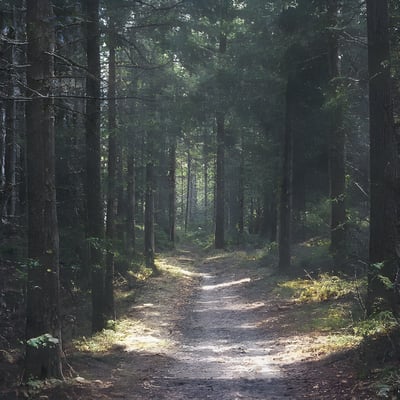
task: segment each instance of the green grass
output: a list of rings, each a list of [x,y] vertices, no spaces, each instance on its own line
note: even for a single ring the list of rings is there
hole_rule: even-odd
[[[279,283],[276,292],[280,293],[286,297],[290,296],[294,301],[302,303],[307,302],[320,302],[332,299],[338,299],[347,295],[356,293],[358,287],[364,283],[360,281],[351,281],[332,274],[322,273],[316,279],[308,278],[300,278],[293,280],[289,280]]]

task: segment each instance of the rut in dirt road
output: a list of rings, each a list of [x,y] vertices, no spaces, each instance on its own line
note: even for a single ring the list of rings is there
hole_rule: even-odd
[[[176,361],[170,368],[153,381],[153,389],[149,398],[176,399],[214,399],[218,400],[249,399],[280,399],[287,398],[283,377],[278,365],[274,360],[278,351],[273,341],[268,339],[265,329],[261,330],[257,323],[266,311],[263,303],[246,300],[245,291],[250,279],[245,277],[237,276],[227,268],[210,262],[200,267],[204,277],[181,326],[178,350],[174,357]]]

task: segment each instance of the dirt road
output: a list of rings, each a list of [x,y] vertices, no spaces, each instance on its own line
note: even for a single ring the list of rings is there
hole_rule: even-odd
[[[260,318],[265,310],[265,304],[261,302],[251,302],[244,297],[246,286],[252,282],[249,277],[239,275],[217,263],[211,262],[201,266],[202,279],[199,287],[192,299],[192,303],[180,325],[179,341],[172,365],[161,374],[161,379],[155,379],[155,387],[160,388],[152,393],[150,398],[177,399],[278,399],[287,398],[286,388],[279,362],[274,361],[276,354],[276,343],[259,325]]]
[[[143,400],[158,399],[181,400],[296,399],[340,400],[373,399],[366,392],[357,387],[352,365],[348,362],[352,355],[344,353],[333,358],[317,355],[312,349],[314,344],[323,338],[312,333],[300,335],[296,330],[297,308],[279,300],[270,293],[274,284],[268,284],[271,270],[261,266],[245,253],[217,253],[204,257],[187,248],[161,261],[162,276],[151,279],[141,290],[140,294],[123,317],[119,335],[108,349],[89,348],[70,355],[71,362],[81,376],[58,388],[49,390],[46,394],[48,400],[108,400],[112,399]]]

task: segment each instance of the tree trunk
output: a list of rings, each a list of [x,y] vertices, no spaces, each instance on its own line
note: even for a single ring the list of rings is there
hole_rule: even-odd
[[[225,222],[225,162],[224,158],[225,152],[225,120],[223,112],[218,112],[216,116],[217,130],[217,150],[216,173],[216,198],[215,205],[216,203],[215,226],[215,249],[223,249],[225,244],[225,226],[224,228]]]
[[[270,204],[270,209],[269,213],[271,217],[270,226],[270,234],[269,238],[270,242],[275,242],[277,239],[278,213],[277,206],[276,194],[274,190],[272,200]]]
[[[378,275],[383,276],[393,282],[396,276],[398,260],[396,254],[397,238],[396,226],[398,219],[395,190],[398,178],[397,151],[397,144],[395,140],[391,91],[388,0],[367,0],[368,52],[369,82],[370,146],[370,240],[369,255],[370,261],[367,304],[367,312],[372,313],[377,308],[393,309],[395,301],[394,290],[386,285]]]
[[[172,137],[169,152],[169,160],[168,183],[168,198],[169,196],[168,207],[169,207],[168,212],[169,228],[168,233],[169,241],[175,245],[175,234],[176,212],[176,139]]]
[[[225,245],[225,115],[222,110],[218,110],[216,114],[216,136],[217,147],[216,170],[216,185],[215,192],[216,190],[215,207],[215,249],[223,249]],[[220,34],[219,47],[219,52],[220,56],[226,53],[227,45],[227,37],[225,33],[221,32]],[[227,4],[225,2],[223,13],[225,12]],[[221,97],[218,101],[222,102]]]
[[[5,168],[5,193],[3,209],[3,214],[6,216],[14,216],[16,208],[16,131],[15,127],[16,109],[16,102],[12,99],[8,99],[5,101],[6,105],[5,110],[6,114],[5,123],[6,132],[5,139],[5,160],[4,164]],[[9,95],[10,97],[14,96],[13,90],[13,86],[10,82],[10,90]]]
[[[109,133],[108,144],[108,177],[107,208],[106,235],[108,249],[106,259],[105,286],[104,300],[105,302],[104,307],[105,314],[107,319],[115,319],[114,294],[113,282],[114,276],[114,248],[113,244],[115,237],[115,228],[117,212],[117,195],[116,191],[117,167],[117,143],[116,98],[116,68],[114,32],[115,27],[111,17],[109,23],[110,32],[109,37],[108,87],[108,129]]]
[[[88,74],[86,80],[86,113],[85,117],[86,139],[86,202],[87,218],[86,233],[89,244],[89,262],[91,275],[92,297],[92,332],[100,331],[105,327],[104,308],[104,272],[102,250],[104,234],[103,217],[103,211],[101,193],[100,162],[100,68],[99,41],[99,0],[86,0],[87,14],[86,30],[87,38],[87,56]]]
[[[127,195],[128,199],[127,206],[128,206],[127,213],[127,251],[131,256],[134,254],[136,245],[135,222],[136,197],[135,180],[135,157],[134,152],[133,143],[130,143],[128,150],[127,177],[128,186],[127,189]]]
[[[293,159],[293,137],[292,126],[293,98],[292,81],[290,77],[287,82],[286,95],[286,107],[285,126],[283,150],[283,160],[280,193],[279,216],[279,269],[285,269],[290,267],[291,261],[291,235],[292,213],[292,181]]]
[[[186,193],[186,198],[185,217],[184,226],[185,232],[187,232],[189,223],[190,212],[191,202],[191,198],[190,194],[191,190],[191,162],[190,149],[190,145],[188,145],[187,154],[187,172]]]
[[[15,94],[15,81],[14,77],[15,71],[13,67],[11,67],[7,85],[7,93],[9,97],[5,102],[5,149],[4,160],[5,180],[3,212],[4,216],[14,216],[16,208],[16,102],[14,98]],[[14,27],[9,27],[9,33],[7,37],[8,41],[5,53],[6,59],[10,66],[15,66],[15,45],[11,42],[16,39]]]
[[[54,77],[54,59],[48,54],[54,52],[55,34],[52,6],[49,0],[27,0],[27,11],[28,67],[27,72],[28,86],[35,93],[40,93],[40,96],[35,96],[27,105],[27,142],[28,164],[28,256],[30,260],[28,271],[27,290],[27,299],[25,379],[38,378],[62,378],[60,313],[59,306],[59,242],[56,206],[55,171],[54,116],[53,100],[46,96],[51,96]]]
[[[145,228],[145,240],[144,247],[146,266],[152,269],[156,273],[157,271],[155,265],[155,247],[154,224],[154,165],[152,161],[149,161],[146,165],[146,181],[145,204]]]
[[[208,135],[206,134],[204,135],[203,152],[203,165],[204,165],[203,169],[204,191],[204,224],[207,228],[208,222],[208,217],[209,213],[208,209],[209,205],[208,194],[209,189],[208,182],[208,175],[209,177],[208,170],[209,147],[208,140]]]
[[[330,112],[330,131],[329,154],[329,175],[330,191],[331,213],[331,241],[330,250],[333,257],[334,265],[337,267],[344,263],[346,254],[346,220],[345,197],[345,133],[343,125],[343,106],[337,98],[339,88],[336,80],[340,76],[338,35],[334,28],[337,26],[337,17],[339,9],[338,0],[328,0],[329,35],[328,42],[329,71],[330,79],[330,95],[334,100]]]
[[[15,158],[16,162],[15,173],[15,182],[14,195],[16,196],[15,205],[16,208],[15,213],[19,216],[27,214],[25,209],[26,203],[26,184],[24,180],[24,173],[26,161],[25,152],[26,125],[25,112],[25,107],[26,103],[22,101],[16,101],[15,128]],[[15,0],[15,4],[13,12],[14,18],[14,25],[16,28],[16,40],[21,43],[26,40],[25,31],[26,33],[25,8],[25,0]],[[26,64],[26,51],[24,46],[17,47],[14,56],[14,61],[16,65],[22,65]],[[16,83],[14,87],[14,95],[17,97],[24,97],[26,89]],[[26,83],[26,71],[19,71],[19,81]]]
[[[241,139],[242,145],[241,143],[240,156],[239,172],[238,195],[238,231],[241,241],[244,231],[244,205],[245,201],[244,192],[244,169],[245,165],[243,143],[243,136]]]
[[[127,192],[125,191],[124,180],[125,162],[123,149],[121,144],[118,140],[116,143],[116,204],[116,217],[115,234],[115,238],[118,239],[122,244],[126,240],[125,233],[122,222],[127,219]]]

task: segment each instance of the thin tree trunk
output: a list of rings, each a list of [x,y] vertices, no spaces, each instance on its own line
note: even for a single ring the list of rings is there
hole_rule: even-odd
[[[271,218],[270,227],[270,242],[275,242],[277,239],[278,218],[277,199],[276,192],[275,189],[272,195],[272,200],[270,204],[270,214]]]
[[[185,218],[184,227],[186,233],[188,229],[189,222],[191,203],[191,198],[190,194],[191,190],[191,159],[189,146],[188,145],[187,154],[187,172],[186,193],[186,201],[185,214]]]
[[[286,95],[286,115],[283,151],[283,160],[280,192],[279,223],[279,269],[285,269],[290,267],[291,263],[291,234],[292,212],[292,181],[293,159],[293,143],[292,120],[292,82],[290,77],[287,82]]]
[[[203,162],[204,190],[204,225],[207,226],[208,224],[208,213],[209,215],[208,209],[209,205],[208,194],[209,187],[208,186],[208,157],[209,147],[206,133],[204,136],[203,151]]]
[[[198,205],[197,198],[198,200],[197,187],[197,171],[195,159],[192,159],[192,168],[190,184],[191,184],[190,195],[190,221],[196,220],[197,216]]]
[[[100,81],[99,28],[99,0],[86,0],[87,12],[86,32],[87,36],[87,53],[88,75],[86,79],[86,113],[85,117],[86,139],[86,199],[87,221],[86,231],[90,254],[89,260],[91,276],[92,296],[92,332],[100,331],[105,327],[104,308],[104,271],[102,251],[102,241],[104,237],[103,214],[101,195],[100,160]]]
[[[216,171],[216,187],[215,210],[215,249],[223,249],[225,245],[225,116],[221,109],[216,112],[216,122],[217,130],[216,134],[217,148]],[[227,36],[222,32],[220,33],[219,48],[219,52],[220,56],[226,53],[227,45]]]
[[[169,160],[168,183],[168,195],[169,199],[168,206],[169,207],[168,212],[169,228],[168,232],[169,240],[171,243],[175,244],[175,235],[176,213],[176,140],[174,136],[171,140],[169,151]]]
[[[104,295],[105,307],[104,311],[107,319],[115,319],[114,292],[113,284],[114,274],[114,253],[113,244],[115,237],[115,228],[117,212],[117,196],[116,192],[117,166],[117,141],[116,100],[116,56],[114,36],[114,23],[110,17],[109,26],[110,31],[109,40],[108,85],[108,129],[109,133],[108,148],[108,181],[107,204],[107,212],[106,233],[107,245],[108,249],[106,259],[105,286],[105,291]]]
[[[155,266],[155,248],[154,225],[154,165],[152,161],[149,161],[146,165],[146,182],[145,205],[145,246],[144,250],[145,254],[146,266],[152,269],[154,273],[158,273]]]
[[[28,70],[28,85],[34,92],[42,94],[27,103],[27,123],[28,183],[28,255],[30,262],[28,269],[26,335],[25,379],[38,378],[63,378],[61,363],[61,339],[59,297],[59,242],[56,206],[55,171],[54,116],[53,100],[46,96],[51,96],[54,77],[54,59],[48,54],[54,52],[55,34],[52,6],[49,0],[27,0],[27,8]]]
[[[331,213],[331,244],[330,249],[336,268],[345,262],[346,248],[346,220],[345,197],[345,133],[343,125],[343,107],[337,99],[332,107],[331,114],[329,151],[329,175],[330,191]],[[329,59],[331,95],[333,97],[337,96],[338,86],[337,79],[340,75],[339,60],[339,50],[338,35],[334,29],[337,24],[337,17],[339,9],[338,0],[328,0],[328,10],[329,26],[331,29],[329,33],[329,44],[328,53]]]
[[[225,120],[223,112],[218,112],[216,116],[217,130],[217,145],[216,180],[215,223],[215,249],[223,249],[225,245],[225,175]]]
[[[180,169],[182,172],[180,178],[181,187],[180,196],[180,200],[181,198],[180,204],[181,218],[182,222],[184,222],[185,208],[186,201],[185,200],[185,176],[183,172],[184,170],[183,160],[182,159],[180,165]]]
[[[128,254],[133,255],[135,251],[136,244],[135,223],[136,196],[135,181],[135,157],[134,152],[133,143],[130,143],[128,150],[127,177],[128,184],[127,191],[128,200],[127,219],[127,248]]]
[[[116,147],[116,204],[116,217],[115,236],[119,241],[123,243],[126,239],[125,235],[126,233],[123,227],[122,221],[125,221],[127,217],[127,193],[123,184],[124,178],[124,172],[125,168],[124,165],[125,161],[122,145],[117,140]]]
[[[398,247],[398,234],[395,229],[398,222],[398,216],[396,200],[396,187],[398,178],[397,145],[394,132],[393,109],[391,93],[390,60],[388,0],[367,0],[368,50],[370,117],[370,191],[371,195],[370,222],[370,240],[369,255],[370,261],[367,304],[367,311],[370,313],[374,312],[376,300],[383,299],[377,307],[393,309],[395,302],[395,291],[378,276],[383,276],[393,282],[397,273],[398,258],[396,254],[396,247]]]
[[[244,180],[244,175],[245,171],[244,170],[245,164],[243,144],[243,136],[241,137],[240,160],[239,169],[238,200],[239,205],[238,226],[238,232],[241,238],[244,232],[244,223],[245,215],[244,208],[245,204],[244,187],[245,187]]]

